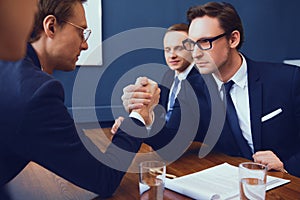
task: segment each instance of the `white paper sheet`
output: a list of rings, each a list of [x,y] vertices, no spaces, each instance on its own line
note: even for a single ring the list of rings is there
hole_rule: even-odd
[[[166,179],[165,187],[169,189],[185,195],[190,197],[194,199],[209,200],[219,200],[239,199],[239,192],[238,171],[238,167],[233,166],[227,163],[223,163],[214,167],[198,172],[177,178],[173,179]],[[271,176],[267,176],[267,182],[266,191],[271,189],[290,182],[290,180],[288,180]]]

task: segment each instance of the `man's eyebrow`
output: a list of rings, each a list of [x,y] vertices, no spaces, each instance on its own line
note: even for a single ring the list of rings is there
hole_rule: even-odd
[[[182,45],[176,45],[178,46],[174,46],[174,48],[182,48],[184,46]]]
[[[197,41],[205,40],[213,38],[213,36],[208,36],[206,37],[202,37],[196,40]]]

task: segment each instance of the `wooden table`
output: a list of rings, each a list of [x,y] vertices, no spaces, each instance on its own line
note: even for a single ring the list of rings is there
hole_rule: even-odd
[[[71,199],[86,200],[90,199],[97,200],[101,199],[95,194],[82,189],[63,179],[34,163],[30,163],[20,174],[3,188],[0,188],[0,199],[7,200],[62,200]],[[232,157],[218,153],[212,153],[201,159],[198,156],[198,151],[201,144],[194,142],[191,146],[178,160],[167,166],[167,173],[181,176],[199,171],[226,162],[236,166],[240,163],[246,161],[244,158]],[[280,172],[268,172],[268,175],[274,176],[291,180],[291,182],[287,184],[271,190],[266,193],[268,200],[279,199],[300,199],[300,179],[291,175]],[[109,198],[109,200],[132,200],[139,199],[138,178],[138,174],[134,173],[127,173],[124,177],[119,187],[113,197]],[[176,199],[181,200],[186,200],[191,198],[175,193],[169,190],[165,190],[164,197],[165,200],[172,200]],[[99,130],[95,129],[86,131],[86,134],[93,139],[97,146],[98,145],[100,140],[97,141],[94,137],[99,134]],[[145,158],[140,154],[135,158],[134,163],[138,163]],[[149,151],[149,146],[143,144],[140,153]],[[109,130],[104,131],[109,137]],[[153,154],[154,160],[157,155]]]

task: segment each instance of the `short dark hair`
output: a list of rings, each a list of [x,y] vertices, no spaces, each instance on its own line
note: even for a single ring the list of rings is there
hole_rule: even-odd
[[[240,17],[235,9],[231,4],[224,2],[210,2],[203,5],[195,6],[191,7],[187,12],[187,17],[189,24],[196,18],[206,16],[213,17],[218,19],[221,27],[228,35],[232,33],[235,30],[239,30],[241,39],[239,44],[236,49],[240,49],[244,41],[244,32],[242,23]]]
[[[84,3],[88,0],[39,0],[38,7],[38,11],[35,16],[35,20],[33,30],[29,41],[32,42],[36,41],[40,38],[40,34],[43,30],[43,20],[49,15],[54,15],[56,18],[59,24],[63,24],[63,20],[66,20],[71,17],[74,13],[73,14],[73,9],[74,5],[78,2],[80,3]]]
[[[189,24],[182,23],[177,23],[179,24],[175,24],[171,26],[167,29],[167,32],[176,31],[180,31],[188,33],[189,26],[187,25]]]

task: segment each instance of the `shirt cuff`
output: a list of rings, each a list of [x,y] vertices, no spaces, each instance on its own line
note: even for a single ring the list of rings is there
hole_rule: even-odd
[[[145,125],[147,130],[150,131],[152,126],[152,124],[151,124],[148,126],[147,127],[143,118],[138,112],[132,111],[129,116],[129,117],[134,118],[140,121]],[[155,116],[153,113],[153,122],[154,120],[154,116]]]
[[[129,116],[129,117],[134,118],[140,121],[145,125],[145,122],[143,118],[138,112],[132,111]]]

